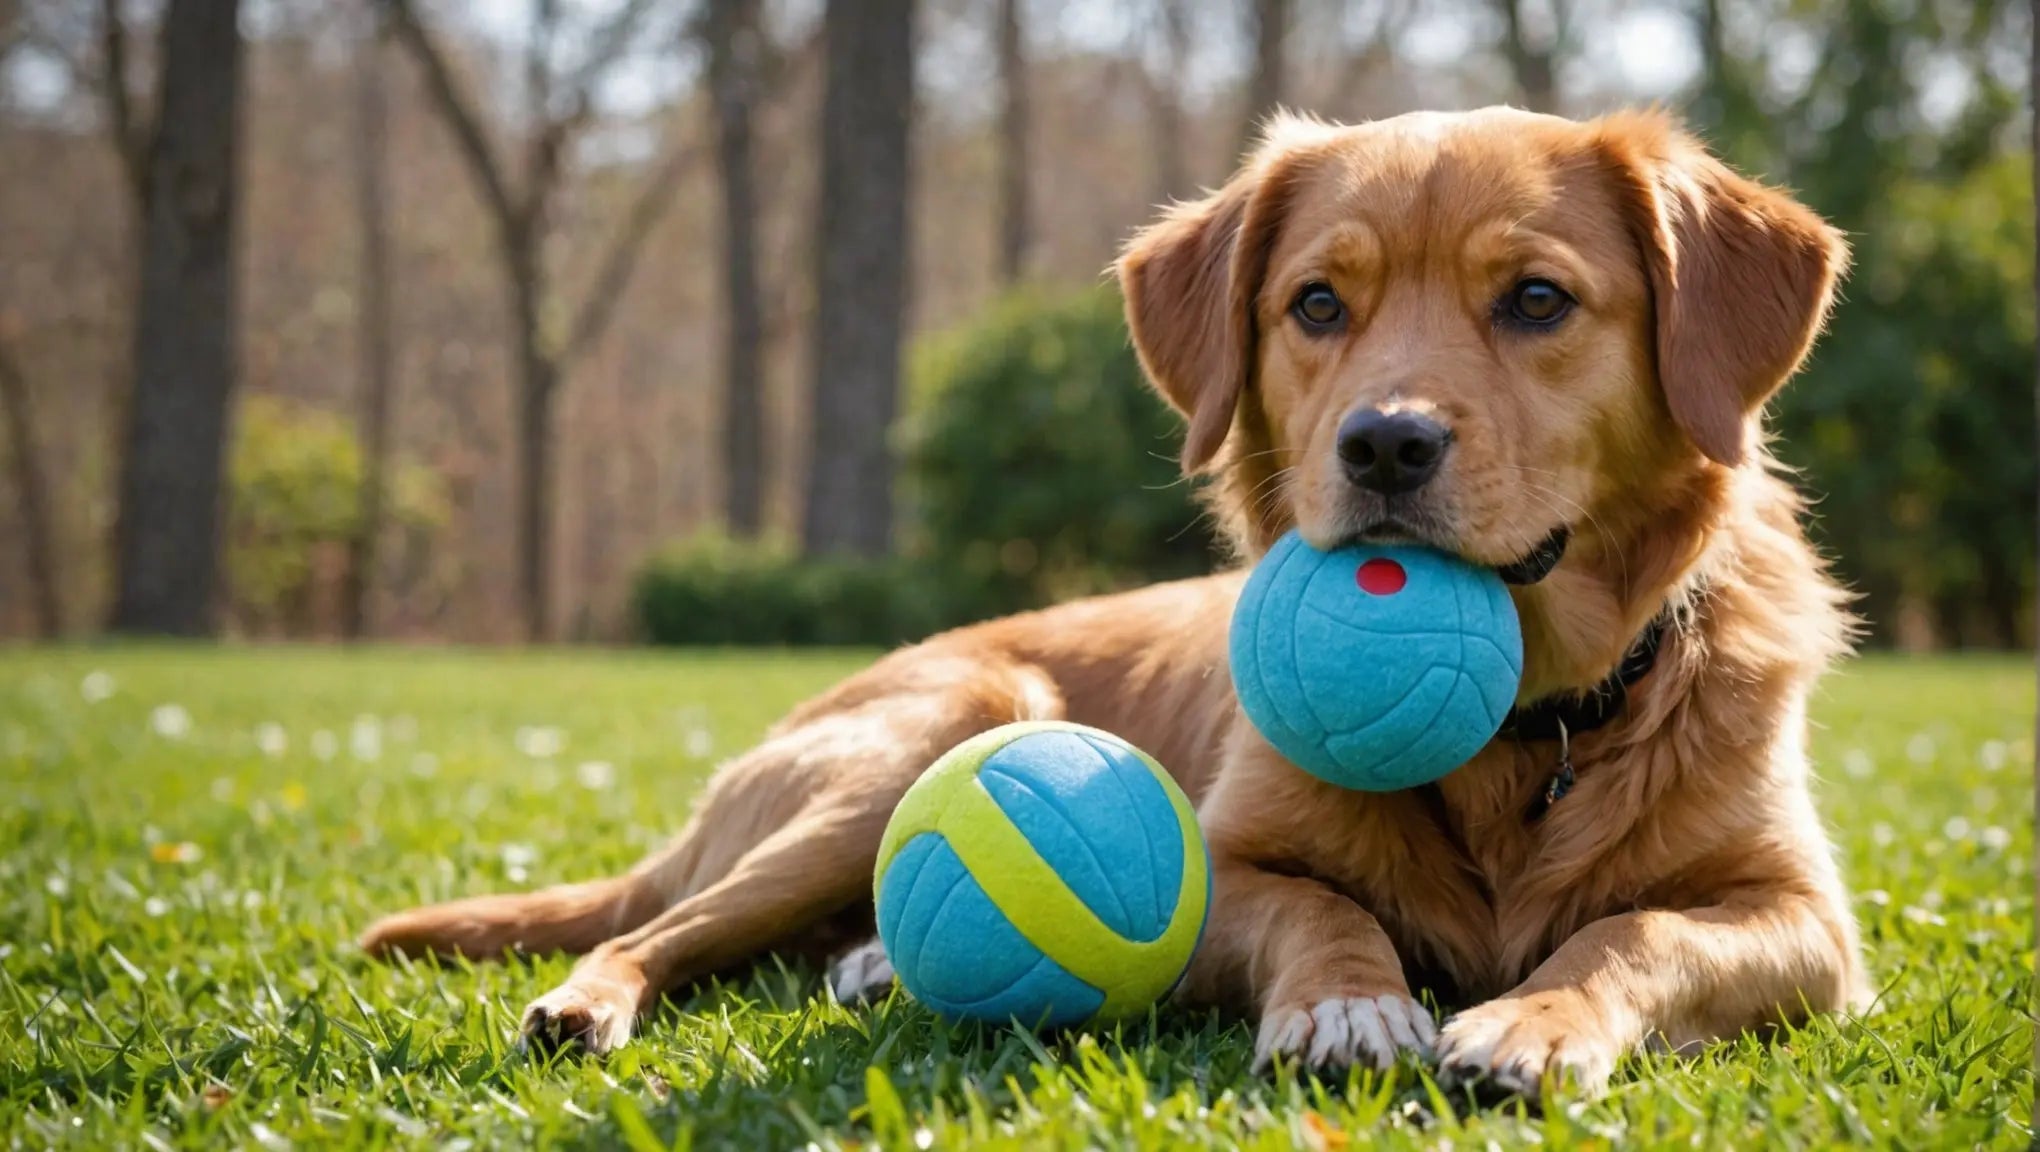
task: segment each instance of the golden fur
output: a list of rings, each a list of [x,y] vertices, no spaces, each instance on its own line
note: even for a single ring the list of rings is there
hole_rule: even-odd
[[[1283,117],[1227,186],[1140,232],[1118,264],[1135,344],[1156,387],[1188,417],[1184,468],[1211,474],[1214,507],[1247,560],[1292,526],[1321,547],[1391,527],[1484,564],[1506,564],[1564,525],[1573,543],[1549,578],[1514,592],[1526,635],[1525,703],[1603,681],[1639,632],[1670,605],[1681,622],[1615,722],[1572,741],[1577,788],[1539,820],[1528,818],[1557,761],[1554,745],[1498,740],[1434,787],[1390,794],[1343,792],[1287,765],[1241,720],[1225,668],[1225,633],[1239,574],[1168,584],[965,628],[892,655],[790,714],[759,746],[722,769],[673,847],[614,880],[417,909],[375,924],[363,940],[370,952],[569,950],[588,954],[525,1018],[532,1036],[612,1048],[662,992],[774,949],[817,951],[869,934],[869,875],[891,806],[924,766],[953,743],[1001,722],[1056,716],[1113,730],[1157,756],[1198,802],[1216,868],[1213,919],[1182,995],[1255,1013],[1260,1055],[1335,1064],[1433,1052],[1446,1074],[1524,1092],[1559,1074],[1596,1089],[1625,1051],[1651,1040],[1679,1047],[1850,1003],[1864,989],[1853,920],[1808,790],[1803,704],[1817,675],[1845,647],[1849,621],[1799,527],[1800,504],[1761,446],[1760,407],[1798,366],[1823,321],[1846,256],[1838,235],[1789,197],[1733,174],[1655,113],[1578,123],[1498,109],[1460,115],[1417,115],[1351,128]],[[1345,480],[1333,447],[1341,417],[1361,407],[1422,412],[1453,430],[1446,466],[1417,493],[1383,498]],[[1527,276],[1555,281],[1578,303],[1559,325],[1534,332],[1504,323],[1494,304]],[[1309,333],[1287,314],[1302,285],[1335,289],[1348,313],[1336,332]],[[869,945],[854,955],[845,989],[890,974]],[[1411,996],[1426,989],[1453,1014],[1439,1033]]]

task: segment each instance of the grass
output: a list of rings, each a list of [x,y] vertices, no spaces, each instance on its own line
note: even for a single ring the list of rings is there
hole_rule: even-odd
[[[453,653],[115,648],[0,652],[0,843],[0,1129],[16,1147],[374,1146],[865,1147],[1470,1147],[2009,1147],[2029,1143],[2033,1097],[2033,682],[2030,665],[2011,661],[1861,661],[1830,682],[1816,708],[1823,806],[1839,840],[1882,998],[1864,1019],[1824,1019],[1773,1044],[1733,1041],[1694,1059],[1633,1059],[1601,1101],[1554,1104],[1544,1117],[1439,1097],[1414,1067],[1328,1079],[1252,1076],[1244,1027],[1180,1010],[1109,1032],[1040,1038],[999,1029],[945,1028],[908,1001],[849,1011],[830,1001],[815,972],[770,965],[741,985],[711,987],[669,1004],[627,1049],[606,1061],[525,1059],[508,1042],[523,1004],[566,972],[565,960],[482,967],[372,966],[349,943],[372,915],[420,900],[543,884],[622,868],[678,826],[703,775],[795,700],[858,665],[854,656]]]

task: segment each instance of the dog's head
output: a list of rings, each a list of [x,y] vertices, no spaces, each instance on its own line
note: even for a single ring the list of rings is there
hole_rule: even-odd
[[[1184,469],[1215,472],[1215,501],[1238,545],[1254,556],[1291,525],[1320,548],[1362,538],[1412,538],[1534,581],[1572,538],[1569,566],[1631,567],[1638,534],[1669,516],[1696,516],[1694,493],[1726,493],[1738,468],[1761,455],[1760,408],[1798,366],[1825,318],[1847,251],[1837,233],[1789,197],[1732,173],[1659,114],[1628,114],[1582,123],[1504,109],[1458,114],[1416,114],[1350,128],[1280,117],[1234,179],[1207,199],[1179,206],[1133,239],[1118,264],[1134,341],[1152,382],[1188,419]]]

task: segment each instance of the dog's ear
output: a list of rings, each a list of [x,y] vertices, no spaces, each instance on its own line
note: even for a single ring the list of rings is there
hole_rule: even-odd
[[[1838,280],[1846,270],[1849,250],[1840,233],[1790,196],[1738,175],[1658,116],[1638,116],[1604,121],[1603,145],[1612,156],[1644,255],[1654,301],[1658,377],[1674,420],[1706,456],[1726,465],[1737,465],[1748,453],[1763,405],[1799,367],[1828,316]]]
[[[1158,391],[1189,420],[1181,460],[1186,475],[1209,467],[1227,437],[1243,392],[1251,386],[1256,356],[1256,307],[1282,213],[1297,181],[1303,142],[1328,130],[1318,123],[1284,115],[1270,125],[1263,143],[1224,187],[1203,199],[1174,206],[1156,223],[1135,234],[1114,266],[1125,298],[1127,322],[1142,366]]]

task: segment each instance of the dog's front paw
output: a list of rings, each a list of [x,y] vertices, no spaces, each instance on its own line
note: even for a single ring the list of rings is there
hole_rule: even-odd
[[[894,982],[896,974],[880,940],[873,939],[840,957],[831,968],[830,985],[839,1003],[847,1005],[881,998]]]
[[[570,977],[568,981],[530,1004],[522,1020],[522,1041],[534,1050],[547,1053],[577,1046],[596,1056],[604,1055],[629,1042],[637,1007],[635,996],[615,981]]]
[[[1329,1068],[1364,1064],[1381,1070],[1391,1066],[1403,1050],[1429,1056],[1437,1035],[1429,1011],[1406,996],[1390,994],[1371,997],[1331,998],[1311,1004],[1273,1008],[1264,1015],[1257,1038],[1255,1069],[1266,1069],[1277,1055],[1298,1058],[1311,1067]]]
[[[1577,1089],[1592,1096],[1604,1088],[1621,1054],[1619,1045],[1609,1038],[1594,1015],[1571,994],[1549,993],[1491,1001],[1451,1017],[1438,1038],[1439,1080],[1449,1085],[1487,1086],[1522,1096],[1536,1097],[1547,1080],[1556,1086],[1568,1080]]]

